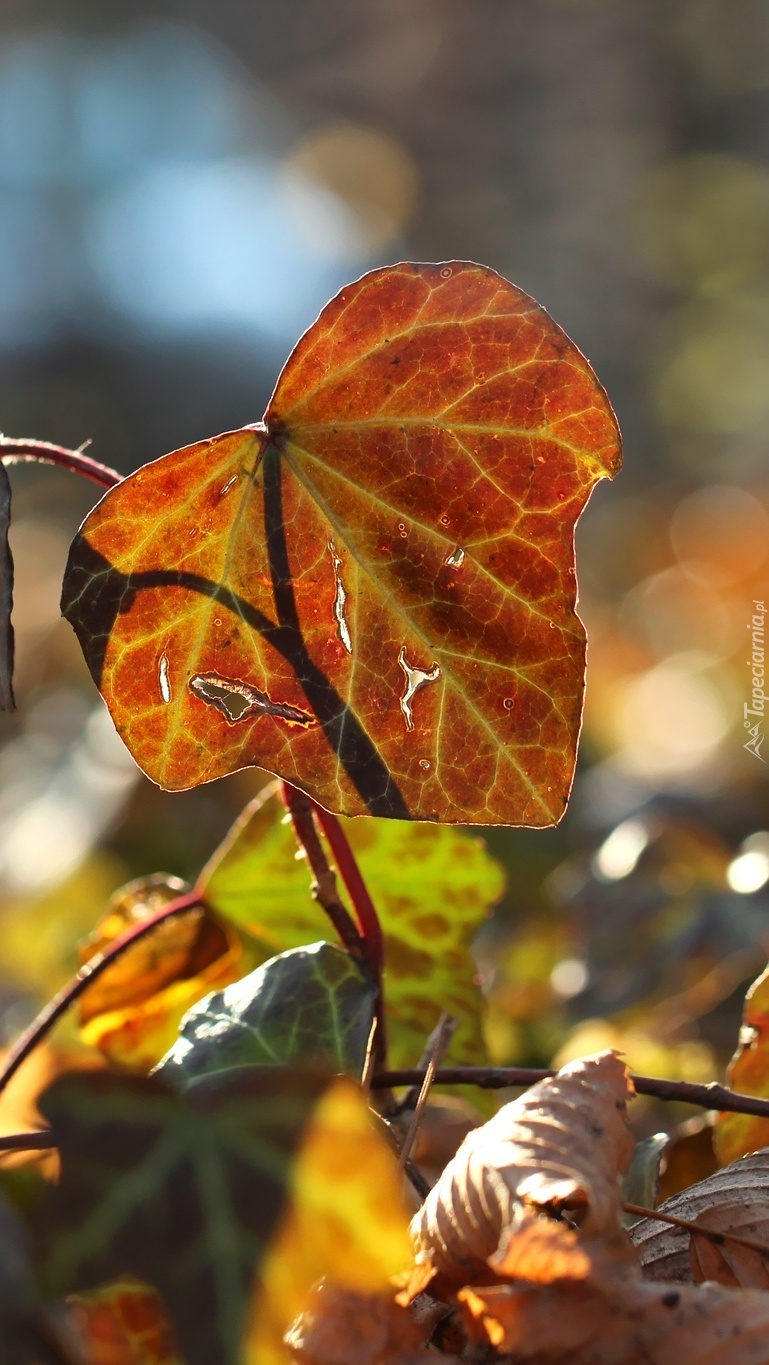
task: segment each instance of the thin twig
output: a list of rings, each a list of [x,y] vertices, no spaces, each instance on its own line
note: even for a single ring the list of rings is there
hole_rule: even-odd
[[[378,1028],[378,1019],[375,1015],[370,1029],[361,1079],[361,1091],[368,1102],[371,1086],[371,1081],[375,1071],[377,1051],[376,1046],[376,1036]]]
[[[412,1118],[399,1155],[398,1168],[401,1173],[409,1157],[418,1133],[423,1114],[438,1065],[444,1054],[456,1025],[456,1020],[452,1018],[444,1011],[431,1035],[428,1046],[432,1044],[432,1053],[428,1061],[423,1081],[417,1099]]]
[[[432,1067],[433,1072],[441,1063],[457,1026],[457,1020],[448,1016],[444,1011],[429,1036],[417,1066],[417,1070],[422,1071]],[[424,1087],[425,1077],[422,1082],[409,1088],[397,1105],[397,1112],[401,1114],[417,1106],[421,1092]]]
[[[678,1101],[714,1111],[744,1113],[769,1119],[769,1100],[732,1091],[715,1082],[705,1085],[638,1075],[630,1075],[637,1093],[651,1095],[666,1101]],[[437,1069],[434,1083],[443,1085],[470,1084],[486,1089],[501,1089],[509,1087],[527,1087],[557,1074],[554,1069],[453,1067]],[[421,1084],[425,1072],[420,1068],[379,1071],[372,1079],[372,1089]]]
[[[0,1135],[0,1153],[33,1150],[50,1150],[57,1146],[51,1129],[17,1134]]]
[[[625,1212],[637,1217],[645,1217],[668,1224],[696,1235],[702,1236],[718,1246],[728,1240],[760,1253],[764,1256],[769,1256],[769,1245],[730,1231],[710,1229],[696,1222],[680,1218],[664,1212],[624,1202],[622,1206]]]
[[[116,471],[85,455],[79,450],[73,450],[45,441],[33,439],[16,439],[0,435],[0,459],[6,464],[10,463],[31,461],[56,465],[80,474],[88,478],[106,488],[110,488],[122,482],[122,476]]]
[[[330,920],[341,941],[351,954],[360,960],[365,960],[365,949],[362,937],[339,895],[335,874],[329,863],[315,825],[314,816],[314,804],[307,795],[284,780],[281,784],[282,798],[290,815],[296,838],[307,859],[312,875],[311,893]]]
[[[0,1074],[0,1094],[4,1090],[21,1065],[50,1032],[58,1021],[94,981],[129,948],[168,920],[203,906],[203,901],[195,890],[171,901],[154,914],[134,925],[114,940],[102,951],[94,955],[40,1012],[10,1050]]]
[[[422,1200],[424,1200],[430,1192],[431,1186],[422,1173],[409,1157],[407,1158],[404,1167],[404,1173]],[[375,1124],[379,1129],[396,1155],[399,1154],[400,1146],[396,1135],[387,1121],[376,1111],[372,1109],[371,1113]]]

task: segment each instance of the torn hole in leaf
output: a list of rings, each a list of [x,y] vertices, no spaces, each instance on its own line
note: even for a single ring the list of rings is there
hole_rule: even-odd
[[[338,636],[343,646],[348,653],[352,653],[352,642],[346,615],[347,592],[343,584],[340,572],[342,562],[336,552],[333,540],[329,540],[328,545],[332,560],[335,582],[334,614],[337,625]]]
[[[398,662],[406,677],[406,686],[399,703],[409,731],[414,728],[411,702],[418,691],[428,683],[437,681],[441,674],[440,666],[434,661],[429,671],[410,666],[406,658],[405,646],[401,646],[398,657]]]
[[[462,566],[465,556],[465,552],[464,548],[457,546],[448,556],[445,561],[445,565],[458,568]]]
[[[161,698],[164,704],[168,704],[172,699],[172,695],[169,676],[169,664],[167,656],[163,651],[158,661],[158,685]]]
[[[315,718],[308,712],[287,703],[275,702],[264,692],[241,680],[227,678],[212,672],[204,674],[197,674],[190,679],[189,686],[193,694],[222,713],[231,725],[255,715],[269,715],[293,724],[307,727],[316,723]]]

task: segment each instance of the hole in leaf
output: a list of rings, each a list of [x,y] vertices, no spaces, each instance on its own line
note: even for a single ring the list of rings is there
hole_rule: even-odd
[[[196,674],[190,681],[189,686],[194,695],[221,712],[231,725],[258,714],[270,715],[292,724],[307,726],[317,723],[311,714],[290,704],[272,701],[267,694],[245,682],[224,677],[214,673]]]
[[[434,661],[429,671],[410,666],[406,658],[405,645],[399,650],[398,661],[406,677],[406,686],[399,703],[409,731],[414,728],[411,702],[417,692],[428,683],[437,681],[441,674],[440,666]]]

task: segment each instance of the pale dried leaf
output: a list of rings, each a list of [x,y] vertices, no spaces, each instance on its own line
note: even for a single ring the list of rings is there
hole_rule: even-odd
[[[659,1211],[694,1223],[707,1210],[721,1204],[736,1204],[744,1210],[746,1221],[752,1221],[754,1209],[769,1202],[769,1149],[763,1149],[733,1163],[663,1203]],[[690,1233],[686,1231],[646,1217],[629,1228],[629,1235],[639,1254],[644,1276],[646,1280],[692,1283],[694,1278],[690,1261]],[[742,1232],[736,1226],[734,1232]]]
[[[450,1281],[465,1283],[487,1272],[486,1262],[496,1251],[504,1234],[514,1225],[517,1211],[522,1207],[538,1212],[574,1210],[584,1232],[591,1237],[616,1234],[621,1212],[620,1180],[632,1155],[633,1143],[627,1127],[626,1102],[634,1094],[624,1065],[615,1052],[611,1051],[570,1063],[555,1076],[540,1083],[501,1110],[489,1123],[470,1133],[410,1224],[420,1260],[428,1259]]]
[[[590,1277],[593,1267],[590,1253],[577,1232],[566,1224],[523,1209],[518,1209],[514,1224],[499,1251],[488,1263],[500,1279],[524,1280],[530,1283],[550,1284],[559,1279],[583,1281]]]
[[[429,1334],[429,1328],[419,1324],[416,1317],[387,1294],[362,1295],[323,1283],[314,1290],[308,1307],[292,1326],[285,1338],[292,1360],[303,1365],[408,1365],[423,1359],[422,1347]]]
[[[478,1341],[513,1354],[515,1361],[535,1361],[542,1365],[688,1365],[766,1365],[769,1360],[769,1295],[751,1290],[730,1290],[714,1285],[680,1287],[632,1282],[611,1284],[604,1295],[597,1287],[569,1284],[541,1287],[498,1286],[462,1289],[458,1296],[465,1310],[467,1331]]]
[[[764,1244],[767,1250],[763,1252],[728,1239],[716,1244],[710,1238],[691,1235],[690,1260],[694,1282],[712,1281],[726,1286],[768,1290],[769,1286],[769,1201],[757,1201],[747,1206],[741,1203],[723,1203],[706,1210],[697,1217],[697,1223],[711,1232],[736,1234]]]

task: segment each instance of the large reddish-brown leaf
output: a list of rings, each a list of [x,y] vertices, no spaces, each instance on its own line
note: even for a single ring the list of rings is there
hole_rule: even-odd
[[[121,734],[143,771],[166,789],[184,789],[254,763],[292,781],[334,812],[466,822],[552,825],[564,811],[572,775],[582,704],[585,639],[576,610],[573,528],[594,483],[619,467],[619,436],[611,408],[587,361],[536,302],[488,268],[459,262],[443,265],[402,264],[372,272],[331,300],[287,361],[262,424],[202,441],[144,467],[108,493],[86,520],[71,550],[62,603]]]

